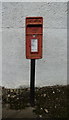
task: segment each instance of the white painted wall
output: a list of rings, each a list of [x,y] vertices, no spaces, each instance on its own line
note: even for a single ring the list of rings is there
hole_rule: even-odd
[[[42,2],[27,2],[29,3],[21,2],[18,3],[14,2],[3,2],[2,5],[2,25],[3,29],[2,36],[2,55],[3,53],[2,60],[3,71],[2,74],[2,85],[6,87],[12,87],[12,88],[20,86],[20,85],[25,86],[29,86],[30,78],[30,60],[26,59],[25,54],[25,18],[28,16],[42,16],[44,20],[43,33],[43,58],[38,60],[36,60],[36,86],[61,85],[66,85],[67,83],[67,3],[61,2],[54,2],[50,3]]]

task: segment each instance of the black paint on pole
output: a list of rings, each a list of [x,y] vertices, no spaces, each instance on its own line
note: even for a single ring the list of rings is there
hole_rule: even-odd
[[[36,104],[34,103],[35,97],[35,59],[31,59],[31,65],[30,78],[30,100],[31,106],[34,106]]]

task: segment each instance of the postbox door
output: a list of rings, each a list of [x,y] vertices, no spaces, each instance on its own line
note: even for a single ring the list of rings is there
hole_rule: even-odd
[[[27,58],[36,59],[43,57],[42,56],[42,35],[36,35],[38,36],[34,38],[32,35],[28,35],[30,36],[27,36],[27,40],[26,45],[27,48],[25,49],[27,50],[26,53],[27,55],[26,54]]]

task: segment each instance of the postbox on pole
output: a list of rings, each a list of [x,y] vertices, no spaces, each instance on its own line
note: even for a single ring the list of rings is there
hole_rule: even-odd
[[[26,58],[29,59],[41,59],[42,57],[42,43],[43,29],[43,18],[41,17],[26,17]]]
[[[26,57],[27,59],[31,59],[31,65],[30,74],[31,72],[30,77],[30,99],[31,101],[30,102],[32,106],[34,105],[34,101],[35,91],[35,59],[41,59],[42,57],[42,45],[43,31],[43,18],[41,17],[26,17]]]

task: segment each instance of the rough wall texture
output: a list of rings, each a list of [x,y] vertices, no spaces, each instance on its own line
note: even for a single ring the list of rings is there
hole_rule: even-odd
[[[27,60],[25,56],[25,18],[28,16],[42,16],[44,20],[43,33],[43,59],[39,60],[36,60],[36,86],[56,85],[63,85],[67,84],[67,3],[55,3],[57,2],[47,3],[43,2],[39,3],[40,2],[32,3],[23,2],[18,3],[12,2],[4,3],[3,1],[2,8],[2,24],[3,30],[2,34],[3,46],[3,58],[3,77],[2,84],[7,87],[17,87],[21,85],[24,86],[29,86],[30,78],[30,60]]]

